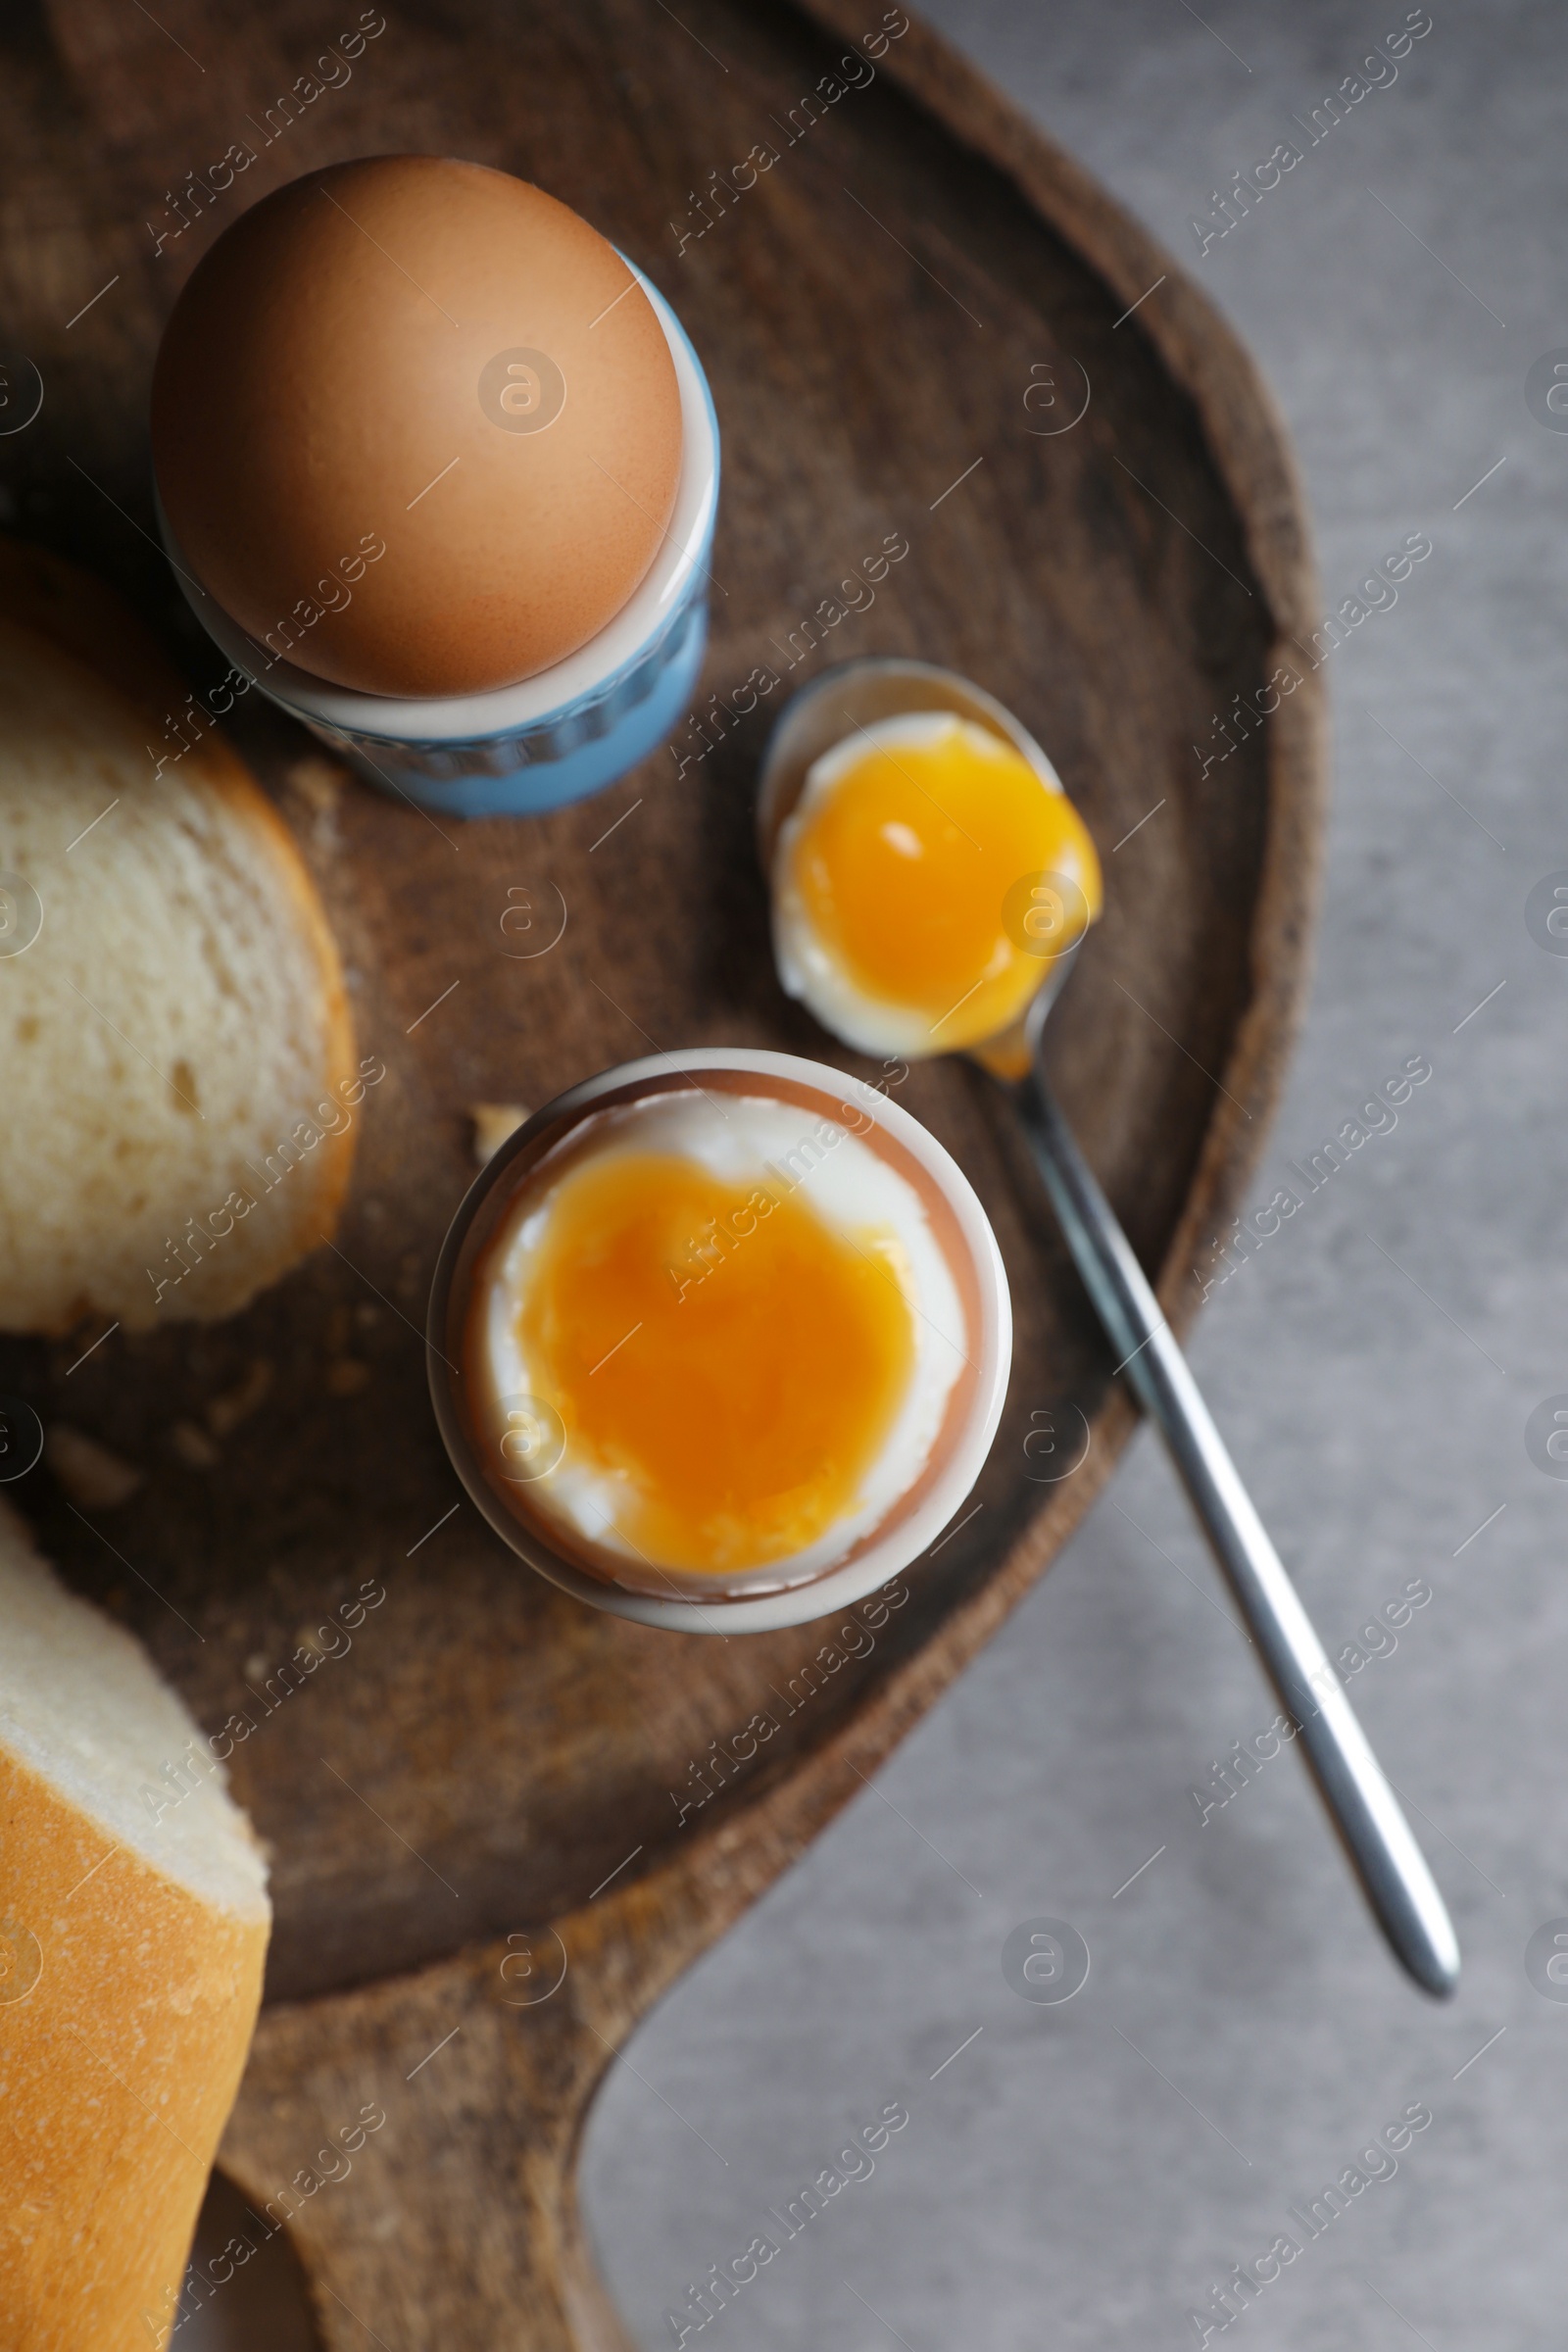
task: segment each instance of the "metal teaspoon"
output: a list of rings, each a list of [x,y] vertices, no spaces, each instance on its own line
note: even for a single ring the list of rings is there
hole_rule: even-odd
[[[1419,1985],[1439,1997],[1454,1991],[1461,1964],[1455,1933],[1430,1869],[1241,1478],[1131,1246],[1042,1076],[1037,1050],[1046,1019],[1071,965],[1071,954],[1055,957],[1024,1015],[1005,1032],[965,1050],[1006,1095],[1088,1292],[1138,1401],[1156,1425],[1281,1700],[1298,1728],[1298,1739],[1378,1923],[1396,1956]],[[956,674],[923,662],[875,657],[829,669],[792,699],[772,731],[761,773],[759,823],[764,869],[769,869],[779,827],[797,801],[811,763],[857,727],[914,710],[952,710],[1003,736],[1057,790],[1060,784],[1040,747],[998,702]]]

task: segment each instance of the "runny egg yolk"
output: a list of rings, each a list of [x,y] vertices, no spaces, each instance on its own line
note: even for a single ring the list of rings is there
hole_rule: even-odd
[[[837,1232],[805,1200],[768,1175],[752,1187],[727,1183],[694,1159],[641,1149],[591,1156],[557,1183],[526,1293],[516,1303],[515,1335],[535,1388],[555,1402],[566,1430],[566,1462],[613,1488],[615,1535],[654,1565],[694,1574],[746,1571],[805,1550],[856,1507],[862,1480],[884,1446],[909,1386],[917,1341],[897,1240],[889,1231]]]
[[[1050,786],[1018,751],[990,730],[953,714],[919,713],[864,731],[816,765],[781,840],[782,884],[824,955],[860,998],[918,1017],[900,1050],[945,1053],[994,1036],[1017,1019],[1044,980],[1054,953],[1075,945],[1102,906],[1101,875],[1093,841],[1066,794]]]

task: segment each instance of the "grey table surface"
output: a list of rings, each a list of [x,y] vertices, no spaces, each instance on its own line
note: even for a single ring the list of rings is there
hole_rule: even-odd
[[[1202,1817],[1214,1763],[1275,1714],[1163,1457],[1148,1433],[1052,1573],[870,1788],[645,2025],[593,2113],[584,2167],[585,2205],[606,2275],[639,2346],[675,2343],[690,2285],[764,2233],[782,2248],[689,2343],[731,2346],[1142,2352],[1240,2335],[1270,2348],[1534,2346],[1559,2327],[1568,2005],[1531,1938],[1568,1916],[1568,1487],[1527,1423],[1568,1385],[1568,961],[1526,901],[1568,860],[1563,744],[1568,728],[1568,433],[1526,406],[1531,366],[1568,344],[1568,292],[1550,251],[1568,201],[1568,19],[1547,0],[1431,7],[1432,29],[1313,146],[1300,121],[1407,20],[1404,7],[1168,0],[931,0],[926,13],[1192,268],[1256,353],[1287,415],[1309,491],[1327,607],[1409,533],[1427,533],[1434,554],[1331,658],[1337,779],[1315,993],[1255,1191],[1260,1201],[1413,1055],[1433,1075],[1207,1303],[1192,1349],[1200,1379],[1332,1652],[1358,1645],[1351,1696],[1426,1844],[1465,1949],[1457,1999],[1435,2006],[1395,1973],[1289,1748]],[[1041,1916],[1070,1922],[1093,1954],[1089,1982],[1064,2005],[1020,1999],[1001,1967],[1008,1932]],[[769,2220],[894,2101],[909,2121],[794,2237]],[[1302,161],[1205,253],[1192,220],[1286,139]],[[219,2302],[179,2337],[194,2352],[290,2337]],[[1416,1580],[1432,1595],[1392,1635],[1358,1633]],[[1431,2117],[1394,2153],[1384,2132],[1410,2111]]]

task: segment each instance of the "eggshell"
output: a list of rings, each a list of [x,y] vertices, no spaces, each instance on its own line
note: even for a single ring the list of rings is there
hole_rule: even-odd
[[[652,564],[672,510],[681,464],[680,393],[663,329],[640,285],[611,244],[568,208],[530,183],[475,164],[427,156],[388,156],[339,165],[302,176],[262,200],[218,240],[181,293],[162,341],[151,397],[154,466],[168,519],[200,582],[261,644],[323,679],[372,694],[408,697],[476,693],[529,677],[586,644],[626,602]]]

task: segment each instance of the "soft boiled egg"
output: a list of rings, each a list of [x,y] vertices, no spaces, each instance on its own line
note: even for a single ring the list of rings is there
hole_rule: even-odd
[[[975,1345],[954,1270],[915,1188],[879,1149],[872,1121],[823,1122],[786,1100],[676,1090],[597,1115],[519,1191],[477,1275],[466,1340],[466,1386],[523,1515],[534,1516],[568,1552],[612,1580],[667,1592],[672,1575],[715,1589],[739,1577],[784,1590],[839,1564],[917,1483],[941,1436],[951,1397]]]
[[[775,956],[782,983],[828,1029],[864,1053],[913,1057],[955,1051],[994,1037],[1019,1019],[1056,957],[1075,947],[1102,907],[1101,870],[1093,840],[1064,791],[1003,736],[954,711],[926,710],[896,714],[856,730],[809,765],[799,799],[779,829],[772,868]]]
[[[499,171],[448,158],[397,155],[334,165],[279,187],[236,220],[204,257],[175,304],[159,352],[152,393],[152,442],[159,493],[182,562],[258,645],[329,682],[374,695],[410,698],[466,695],[517,682],[566,658],[608,625],[647,573],[672,515],[682,458],[680,395],[666,334],[637,276],[606,238],[551,194]]]

